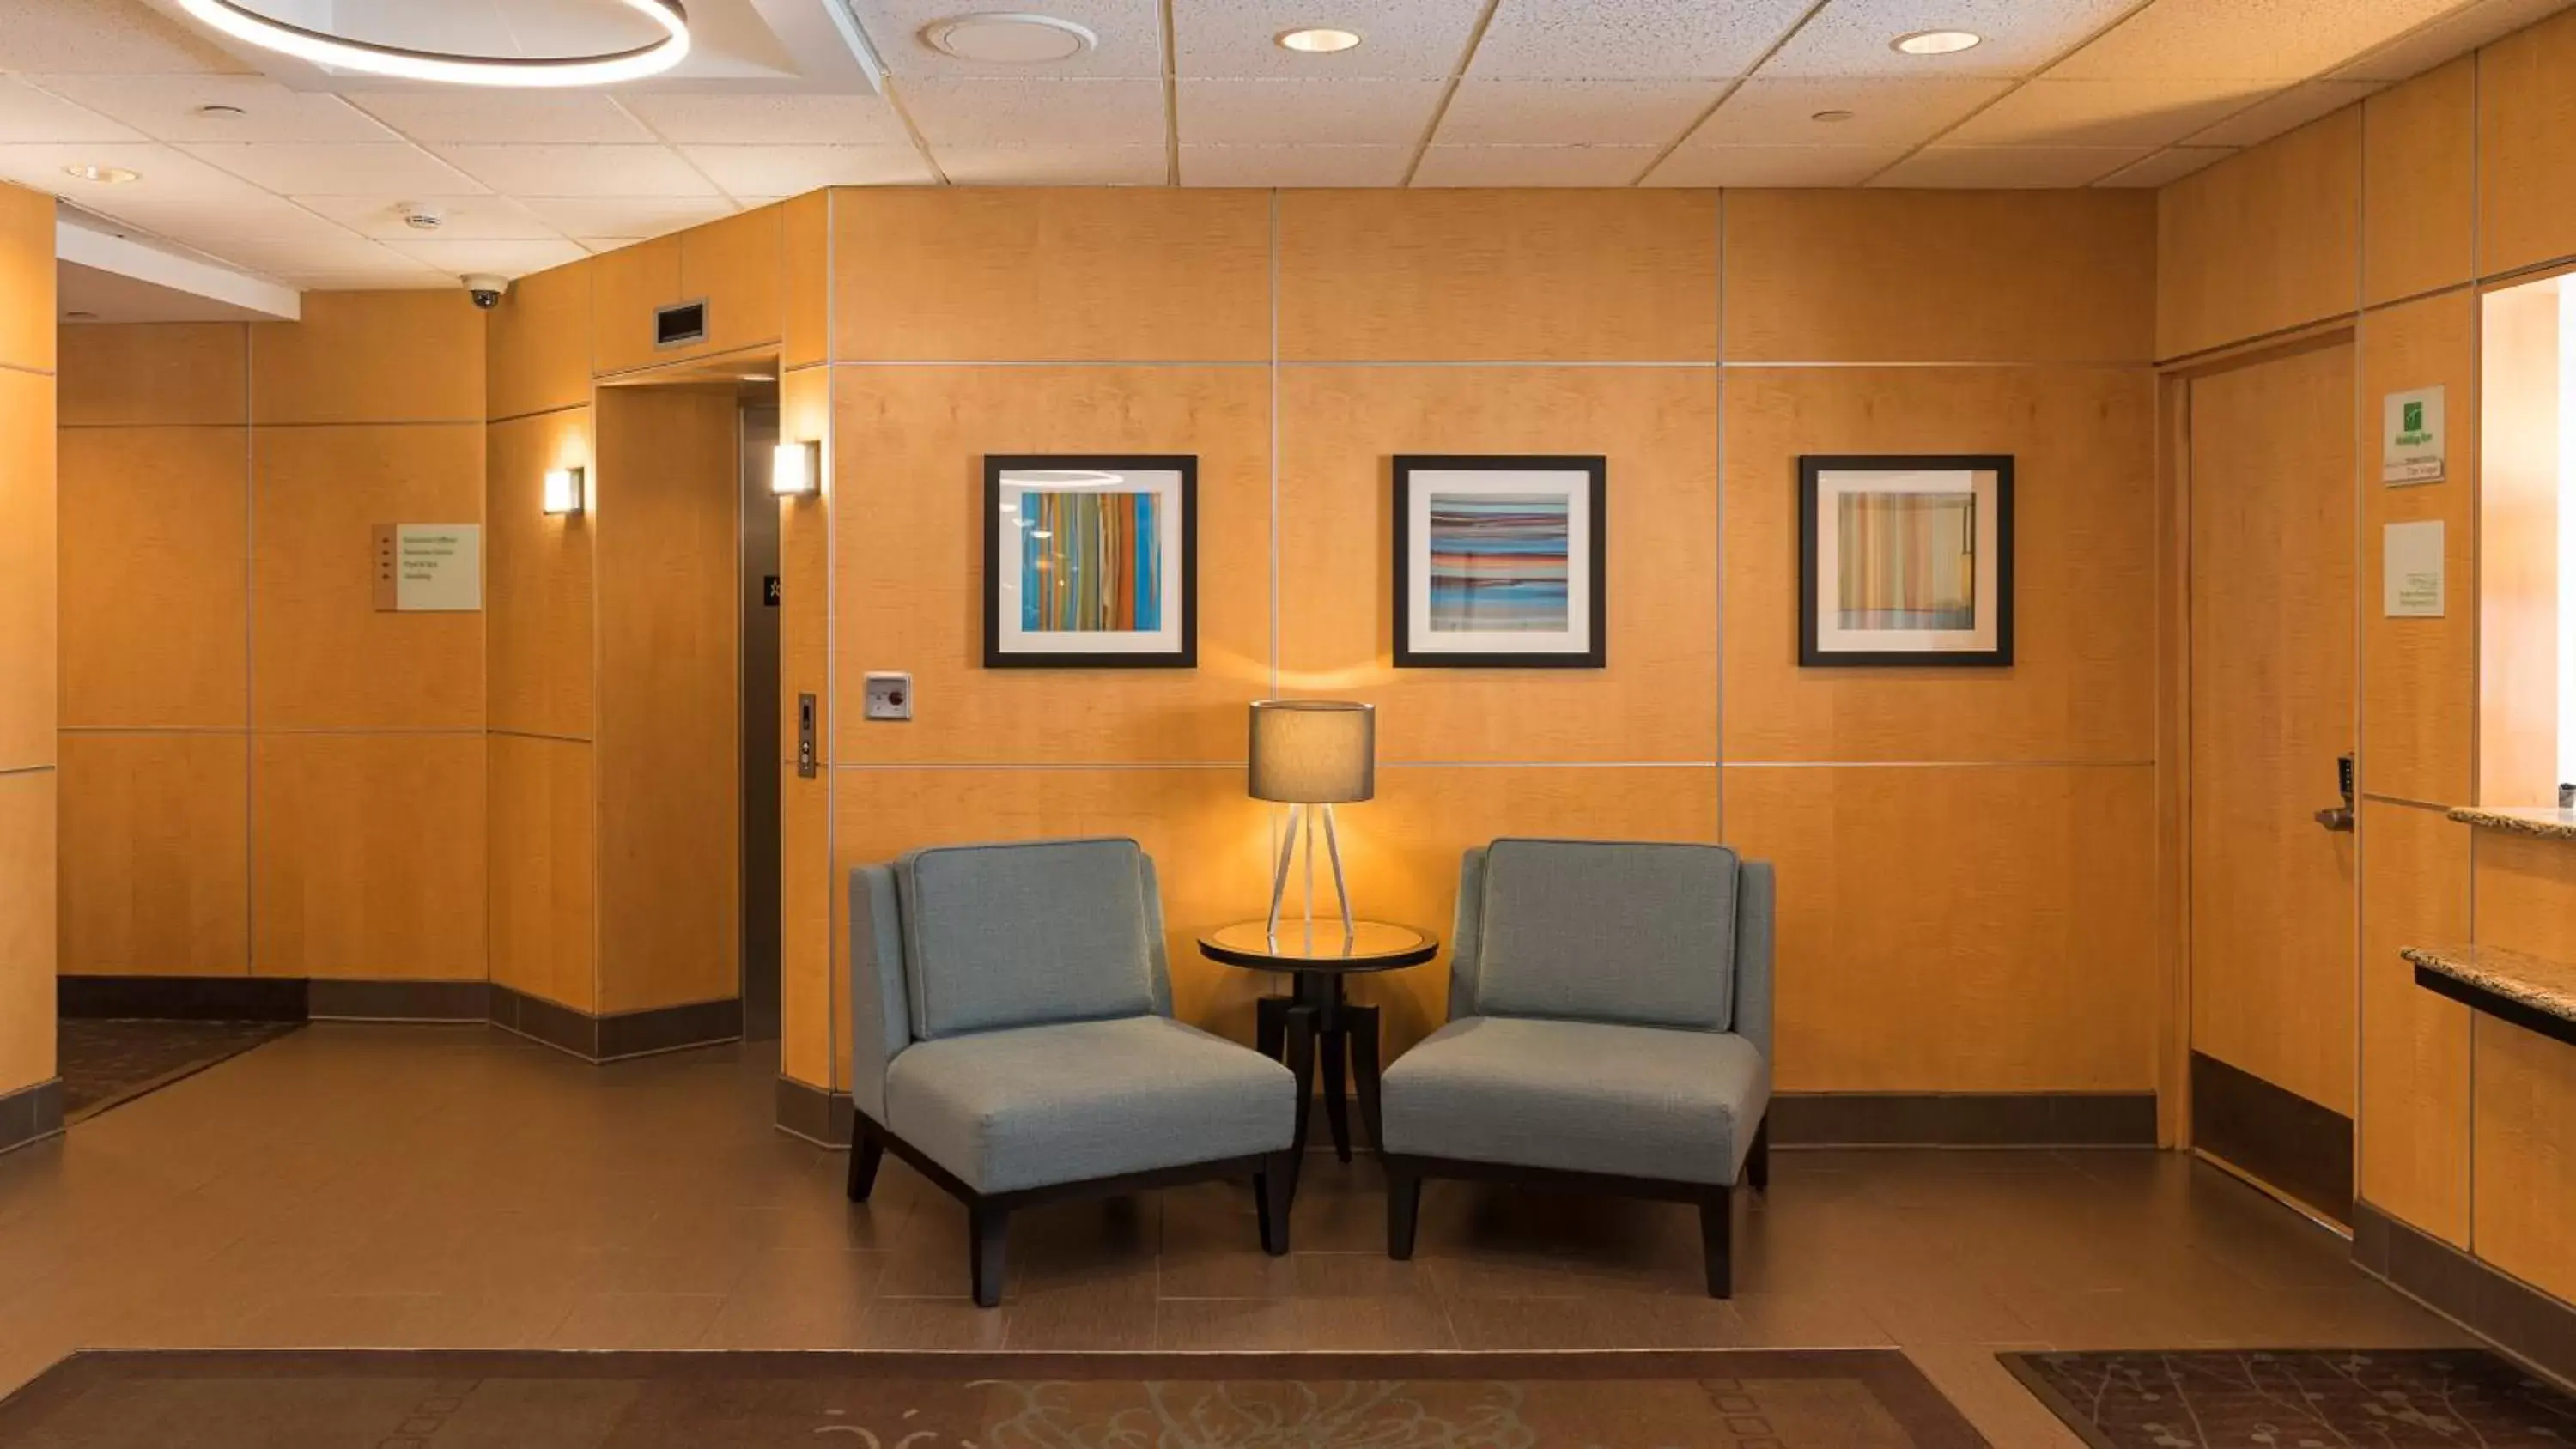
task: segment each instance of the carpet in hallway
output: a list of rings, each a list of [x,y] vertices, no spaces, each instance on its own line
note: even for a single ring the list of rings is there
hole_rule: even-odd
[[[786,1445],[937,1449],[1139,1445],[1167,1449],[1511,1449],[1684,1445],[1717,1449],[1959,1449],[1987,1443],[1899,1351],[1750,1350],[1563,1354],[1132,1354],[564,1353],[473,1351],[106,1352],[76,1354],[0,1404],[0,1446],[341,1446],[546,1445],[553,1449],[732,1449]]]
[[[66,1018],[58,1023],[57,1057],[66,1121],[75,1122],[168,1085],[300,1028],[291,1022],[94,1019]]]
[[[2250,1449],[2306,1445],[2483,1446],[2495,1449],[2576,1445],[2576,1400],[2492,1353],[2471,1349],[2384,1350],[2323,1349],[2001,1354],[2002,1361],[2093,1449]]]

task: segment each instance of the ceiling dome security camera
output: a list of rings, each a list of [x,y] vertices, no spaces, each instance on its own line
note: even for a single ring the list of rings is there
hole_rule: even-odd
[[[473,302],[479,309],[488,310],[495,308],[510,289],[510,278],[491,274],[466,274],[461,279]]]

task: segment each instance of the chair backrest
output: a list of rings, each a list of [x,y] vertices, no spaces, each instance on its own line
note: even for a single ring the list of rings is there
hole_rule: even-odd
[[[1468,854],[1463,872],[1455,966],[1462,974],[1453,1008],[1476,1014],[1586,1020],[1726,1032],[1736,1023],[1740,864],[1734,852],[1722,846],[1666,843],[1504,839]]]
[[[1132,839],[1093,839],[943,847],[915,851],[896,862],[894,870],[911,1036],[920,1040],[1043,1023],[1146,1015],[1169,1009],[1160,901],[1150,860]]]

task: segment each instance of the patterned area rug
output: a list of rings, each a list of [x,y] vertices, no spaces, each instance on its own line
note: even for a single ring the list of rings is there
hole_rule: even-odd
[[[1899,1352],[1880,1350],[1506,1355],[1395,1355],[340,1352],[85,1353],[73,1356],[0,1405],[0,1445],[218,1449],[279,1445],[404,1449],[520,1445],[565,1449],[744,1449],[744,1445],[871,1449],[1647,1449],[1963,1449],[1987,1444]]]
[[[301,1023],[84,1019],[68,1018],[59,1022],[57,1052],[66,1121],[76,1121],[149,1093],[297,1029]]]
[[[2305,1446],[2365,1446],[2369,1449],[2476,1446],[2482,1449],[2559,1449],[2576,1444],[2576,1400],[2489,1352],[2460,1349],[2046,1353],[1998,1355],[2002,1361],[2089,1445],[2102,1449],[2295,1449]]]

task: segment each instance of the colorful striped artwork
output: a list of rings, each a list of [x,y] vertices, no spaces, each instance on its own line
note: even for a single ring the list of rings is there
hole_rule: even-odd
[[[1088,491],[1022,491],[1017,517],[1022,536],[1020,605],[1022,631],[1029,632],[1155,632],[1162,627],[1164,598],[1163,497],[1153,494]]]
[[[1976,627],[1975,494],[1967,492],[1844,492],[1837,497],[1839,626],[1847,630],[1967,630]]]
[[[1435,493],[1428,500],[1429,539],[1428,624],[1434,632],[1561,632],[1569,629],[1570,498],[1564,495]]]

